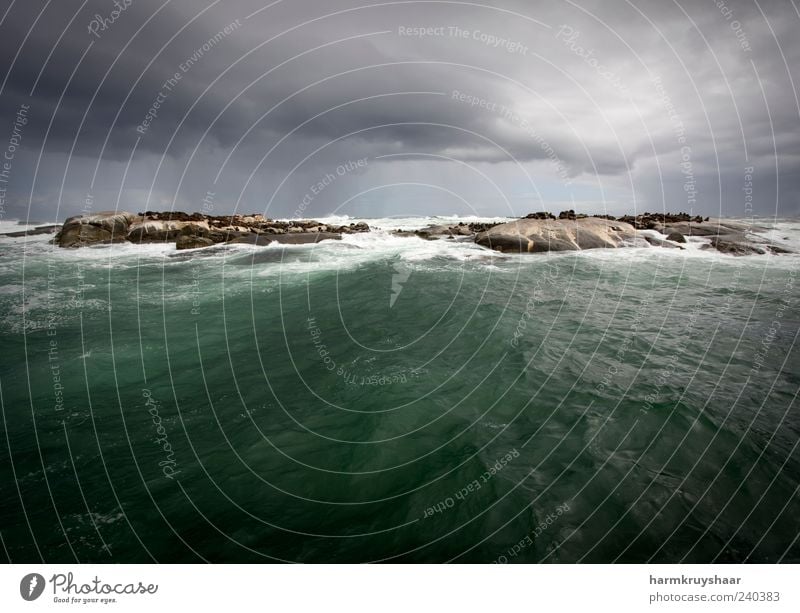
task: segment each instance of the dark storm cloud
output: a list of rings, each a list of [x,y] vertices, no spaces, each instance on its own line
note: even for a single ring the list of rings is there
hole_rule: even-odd
[[[218,210],[261,210],[269,201],[271,215],[291,215],[316,179],[347,159],[370,158],[368,169],[335,184],[302,213],[322,215],[360,191],[398,182],[428,183],[466,194],[481,213],[506,212],[505,196],[519,212],[575,200],[594,210],[664,209],[745,215],[740,197],[745,169],[753,167],[758,194],[755,215],[797,213],[800,194],[800,117],[792,79],[800,56],[795,34],[800,18],[791,3],[708,0],[700,2],[563,3],[508,1],[485,3],[431,2],[281,1],[230,0],[212,1],[78,0],[13,2],[0,29],[5,82],[0,99],[0,112],[9,135],[21,104],[31,106],[6,198],[6,215],[27,216],[30,203],[39,218],[59,207],[58,216],[79,209],[89,191],[97,207],[152,208],[196,209],[207,190],[216,192]],[[409,198],[389,189],[378,213],[402,212]],[[436,198],[426,200],[425,212],[437,212]],[[507,192],[500,199],[491,181]]]

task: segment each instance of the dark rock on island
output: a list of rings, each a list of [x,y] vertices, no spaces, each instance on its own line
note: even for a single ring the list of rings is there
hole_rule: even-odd
[[[416,236],[428,240],[433,240],[443,238],[474,237],[477,233],[485,231],[496,225],[500,225],[503,222],[490,223],[492,222],[459,222],[458,224],[448,225],[434,225],[413,231],[396,230],[393,235],[411,237]]]
[[[180,250],[187,249],[193,249],[211,246],[215,244],[214,241],[209,238],[201,236],[179,235],[176,241],[176,248]]]

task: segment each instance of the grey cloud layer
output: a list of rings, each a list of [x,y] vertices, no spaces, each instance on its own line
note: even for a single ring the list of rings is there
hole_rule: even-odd
[[[458,199],[443,195],[449,189],[470,201],[467,212],[517,214],[574,200],[594,210],[662,209],[745,215],[742,194],[745,168],[753,167],[757,194],[754,215],[796,214],[800,207],[800,115],[794,85],[800,50],[795,33],[800,19],[792,3],[708,0],[700,2],[428,2],[284,1],[247,18],[269,3],[247,0],[130,2],[112,23],[113,0],[50,2],[35,2],[13,2],[0,28],[5,82],[0,98],[0,113],[9,135],[20,104],[32,106],[6,197],[6,216],[61,216],[78,210],[90,191],[98,208],[115,208],[124,177],[120,207],[197,209],[206,191],[216,191],[218,211],[265,209],[274,216],[294,214],[311,184],[347,159],[369,158],[368,169],[340,180],[303,209],[305,215],[325,215],[362,191],[342,214],[456,213]],[[401,187],[396,183],[431,184],[431,188]]]

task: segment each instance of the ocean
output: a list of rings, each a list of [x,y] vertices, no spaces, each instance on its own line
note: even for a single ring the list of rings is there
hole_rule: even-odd
[[[798,313],[800,255],[733,257],[700,248],[705,240],[691,238],[685,249],[638,248],[527,255],[499,254],[459,239],[426,240],[393,236],[391,229],[414,229],[453,218],[364,219],[376,230],[314,245],[256,247],[241,245],[175,252],[174,245],[118,245],[68,250],[49,245],[50,236],[0,240],[0,394],[3,430],[0,447],[0,556],[17,563],[124,562],[800,562],[800,456]],[[763,221],[775,239],[800,252],[800,220]],[[2,221],[2,232],[25,227]]]

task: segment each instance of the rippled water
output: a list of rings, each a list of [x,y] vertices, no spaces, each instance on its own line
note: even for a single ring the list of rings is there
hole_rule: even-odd
[[[6,557],[14,562],[287,561],[659,562],[800,561],[798,483],[798,274],[800,256],[734,258],[698,250],[629,249],[518,257],[495,254],[469,243],[398,238],[379,232],[313,246],[216,248],[183,253],[164,245],[55,250],[42,239],[0,241],[1,390],[4,435],[0,447],[0,532]],[[783,223],[775,235],[794,242],[800,234],[797,223]],[[395,226],[422,226],[430,220],[404,220]]]

